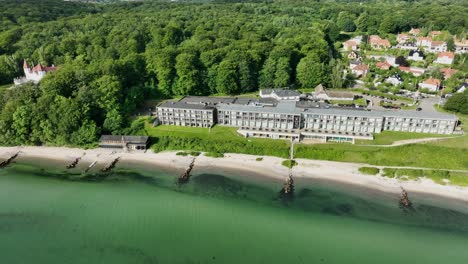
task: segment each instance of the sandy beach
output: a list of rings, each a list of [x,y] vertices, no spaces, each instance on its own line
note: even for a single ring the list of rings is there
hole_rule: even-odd
[[[56,162],[57,166],[65,166],[73,162],[76,158],[82,157],[76,169],[87,170],[94,173],[107,166],[118,156],[122,162],[135,163],[143,163],[147,166],[169,169],[181,173],[188,167],[194,157],[188,156],[178,156],[176,151],[170,151],[155,153],[151,151],[143,152],[127,152],[104,149],[87,149],[56,147],[43,147],[24,146],[19,147],[0,147],[0,162],[19,152],[18,161],[30,159],[47,159]],[[352,163],[315,160],[295,159],[299,163],[290,171],[295,178],[318,179],[359,186],[389,193],[401,193],[401,186],[409,192],[425,193],[468,202],[468,188],[450,185],[439,185],[428,179],[413,181],[406,181],[378,176],[364,175],[358,171],[359,167],[372,165]],[[256,160],[259,156],[240,154],[225,154],[225,158],[212,158],[201,155],[196,158],[194,170],[220,170],[243,171],[249,172],[266,177],[270,177],[283,181],[290,173],[289,169],[281,165],[283,158],[263,156],[261,161]]]

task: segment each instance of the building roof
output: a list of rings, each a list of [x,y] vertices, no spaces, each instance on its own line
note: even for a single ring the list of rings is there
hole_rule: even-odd
[[[296,97],[301,95],[302,94],[296,91],[297,90],[285,89],[263,89],[259,92],[263,95],[270,95],[274,94],[278,96],[279,97]]]
[[[390,64],[386,61],[382,62],[378,62],[376,63],[376,67],[382,69],[389,69],[391,66],[391,64]]]
[[[453,52],[442,52],[438,54],[438,58],[448,57],[449,58],[453,59],[455,55],[454,54]]]
[[[442,68],[441,67],[440,72],[443,74],[446,79],[451,77],[454,74],[458,72],[458,70],[450,68]]]
[[[148,140],[148,136],[136,136],[116,135],[102,135],[100,139],[100,142],[119,141],[120,141],[123,143],[143,144],[146,144]]]
[[[368,65],[364,64],[361,64],[357,65],[357,66],[353,68],[353,70],[358,71],[367,71],[369,69]]]
[[[414,56],[412,55],[417,54],[419,58],[420,57],[425,58],[425,53],[424,55],[423,51],[419,50],[412,50],[409,52],[409,56]]]
[[[198,104],[215,105],[221,103],[232,103],[237,99],[234,97],[217,97],[197,96],[186,96],[179,100],[180,103],[194,104]]]
[[[213,106],[209,106],[208,104],[191,103],[181,102],[168,101],[161,104],[157,107],[170,108],[184,109],[193,110],[212,110],[213,108]]]
[[[447,45],[446,42],[442,41],[432,41],[431,43],[431,47],[434,47]]]
[[[433,85],[439,86],[441,82],[439,79],[431,78],[429,78],[424,81],[423,82],[424,84]]]

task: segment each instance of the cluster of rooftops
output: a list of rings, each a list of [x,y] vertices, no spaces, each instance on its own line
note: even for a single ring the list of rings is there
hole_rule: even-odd
[[[283,90],[283,92],[277,93],[283,96],[283,98],[290,98],[294,96],[298,99],[287,100],[289,99],[278,100],[273,98],[222,97],[187,96],[177,101],[171,101],[160,104],[157,108],[174,108],[190,110],[206,110],[229,111],[246,112],[269,113],[288,114],[295,115],[308,114],[352,116],[377,117],[409,117],[431,119],[438,119],[457,120],[456,115],[435,112],[431,113],[421,111],[401,110],[372,110],[347,107],[336,107],[319,100],[311,100],[305,95],[293,90]],[[260,94],[265,94],[265,91],[261,91]]]

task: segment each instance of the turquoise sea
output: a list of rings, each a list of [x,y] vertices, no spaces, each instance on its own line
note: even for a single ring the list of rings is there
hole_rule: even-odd
[[[239,172],[211,171],[196,171],[189,183],[183,186],[176,186],[176,174],[168,170],[121,165],[112,173],[82,181],[63,179],[68,176],[62,169],[17,163],[0,170],[0,263],[10,264],[23,263],[214,263],[409,263],[468,264],[468,204],[410,193],[414,203],[414,210],[402,210],[398,205],[398,196],[335,183],[297,180],[294,199],[281,199],[278,193],[283,183]]]

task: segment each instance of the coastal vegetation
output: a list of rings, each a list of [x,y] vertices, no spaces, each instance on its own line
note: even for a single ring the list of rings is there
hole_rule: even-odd
[[[284,160],[282,163],[282,165],[286,167],[291,169],[293,167],[297,165],[298,165],[297,161],[289,159],[288,160]]]
[[[468,173],[461,172],[457,172],[445,170],[439,170],[417,169],[388,168],[382,168],[382,176],[392,178],[396,178],[400,180],[419,180],[424,178],[429,179],[439,184],[445,185],[448,184],[460,186],[468,186]]]
[[[379,174],[380,170],[379,168],[371,167],[361,167],[357,170],[360,170],[358,171],[364,174],[371,175],[375,175]]]
[[[430,138],[436,138],[455,137],[452,135],[436,134],[420,133],[416,133],[396,131],[383,131],[380,133],[376,133],[373,140],[356,140],[355,143],[362,145],[391,145],[397,141],[417,139]]]
[[[193,156],[195,157],[200,155],[202,153],[195,151],[191,151],[185,152],[187,151],[180,151],[182,152],[177,152],[176,155],[181,156]]]
[[[206,155],[205,156],[213,158],[223,158],[224,156],[224,154],[223,153],[215,152],[208,152],[204,154]]]

